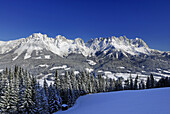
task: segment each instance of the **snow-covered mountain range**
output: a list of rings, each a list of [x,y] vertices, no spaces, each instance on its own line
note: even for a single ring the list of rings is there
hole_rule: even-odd
[[[112,77],[117,77],[115,73],[119,73],[117,76],[118,78],[120,75],[120,73],[141,73],[147,75],[154,72],[156,76],[170,75],[170,52],[165,52],[157,50],[152,49],[151,50],[143,40],[138,38],[134,39],[129,39],[124,36],[116,37],[114,36],[106,38],[99,38],[91,39],[85,43],[82,39],[78,38],[72,40],[68,39],[63,36],[59,35],[54,38],[49,37],[45,34],[35,33],[29,36],[29,37],[11,41],[0,41],[0,72],[6,67],[10,67],[16,65],[21,66],[28,70],[32,73],[42,78],[48,78],[52,76],[56,69],[60,72],[67,70],[74,70],[76,74],[80,71],[85,70],[92,73],[102,74],[106,75],[107,74],[114,76]]]
[[[26,52],[24,58],[24,59],[28,59],[30,58],[33,51],[38,51],[47,50],[59,56],[63,57],[67,56],[72,53],[81,54],[85,56],[94,56],[98,53],[96,52],[101,52],[105,54],[110,54],[114,52],[122,52],[124,56],[127,56],[127,54],[133,55],[146,54],[150,54],[151,52],[150,50],[144,41],[138,38],[134,39],[127,39],[126,36],[114,37],[104,38],[100,38],[92,39],[85,43],[82,39],[78,38],[74,39],[76,40],[71,40],[67,39],[63,36],[59,35],[54,38],[49,38],[45,33],[44,35],[40,33],[34,33],[28,37],[17,40],[4,42],[2,40],[0,43],[0,54],[4,54],[14,50],[13,54],[16,56],[12,59],[14,60],[18,58],[22,53]],[[118,55],[116,55],[116,58],[118,58]]]

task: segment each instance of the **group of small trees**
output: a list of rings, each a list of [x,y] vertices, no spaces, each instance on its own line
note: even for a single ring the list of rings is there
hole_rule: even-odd
[[[55,74],[54,84],[52,84],[48,85],[46,79],[44,79],[44,83],[42,88],[39,84],[36,79],[36,77],[32,76],[21,68],[19,68],[16,66],[13,72],[9,69],[6,69],[4,72],[0,73],[0,113],[24,113],[28,114],[29,113],[44,113],[46,114],[55,112],[61,109],[62,108],[62,104],[65,104],[69,107],[73,106],[77,98],[82,95],[93,93],[105,92],[125,90],[131,90],[146,89],[158,87],[170,87],[170,78],[166,77],[166,78],[163,77],[158,81],[155,80],[152,74],[148,77],[146,83],[142,80],[140,80],[138,75],[133,80],[132,76],[125,80],[121,77],[116,80],[111,78],[100,76],[102,75],[95,76],[86,72],[82,72],[76,75],[75,75],[73,71],[68,72],[67,70],[64,75],[58,75],[57,70]]]

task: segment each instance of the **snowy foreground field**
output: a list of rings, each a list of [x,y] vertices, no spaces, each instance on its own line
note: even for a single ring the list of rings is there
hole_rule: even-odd
[[[77,100],[75,105],[71,108],[66,111],[59,111],[54,114],[170,114],[170,88],[158,88],[158,89],[138,90],[131,90],[125,91],[113,92],[103,93],[93,94],[82,96]]]

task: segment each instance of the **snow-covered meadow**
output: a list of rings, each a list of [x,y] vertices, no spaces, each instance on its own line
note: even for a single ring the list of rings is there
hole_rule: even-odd
[[[54,114],[170,114],[170,108],[169,110],[170,104],[170,88],[159,88],[157,89],[137,90],[131,90],[115,92],[100,93],[96,94],[91,94],[83,96],[82,96],[77,100],[75,105],[71,108],[65,111],[59,111]]]

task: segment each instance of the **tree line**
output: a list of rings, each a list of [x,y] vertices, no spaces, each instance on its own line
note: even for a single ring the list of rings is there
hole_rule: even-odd
[[[95,76],[86,72],[80,72],[79,74],[75,75],[73,71],[65,71],[65,75],[58,75],[57,70],[54,76],[55,78],[53,84],[48,85],[46,79],[44,79],[43,86],[40,85],[35,76],[30,75],[27,71],[17,66],[13,69],[15,70],[7,69],[0,74],[0,113],[7,113],[16,114],[21,113],[26,114],[43,113],[47,114],[55,112],[61,109],[63,104],[65,104],[69,107],[72,107],[78,97],[84,95],[93,93],[106,92],[125,90],[134,90],[154,88],[163,87],[170,87],[170,77],[163,77],[157,81],[155,80],[153,75],[148,76],[146,83],[144,80],[140,80],[138,74],[133,80],[132,76],[125,80],[121,77],[115,80],[115,79],[110,78],[99,75]]]

